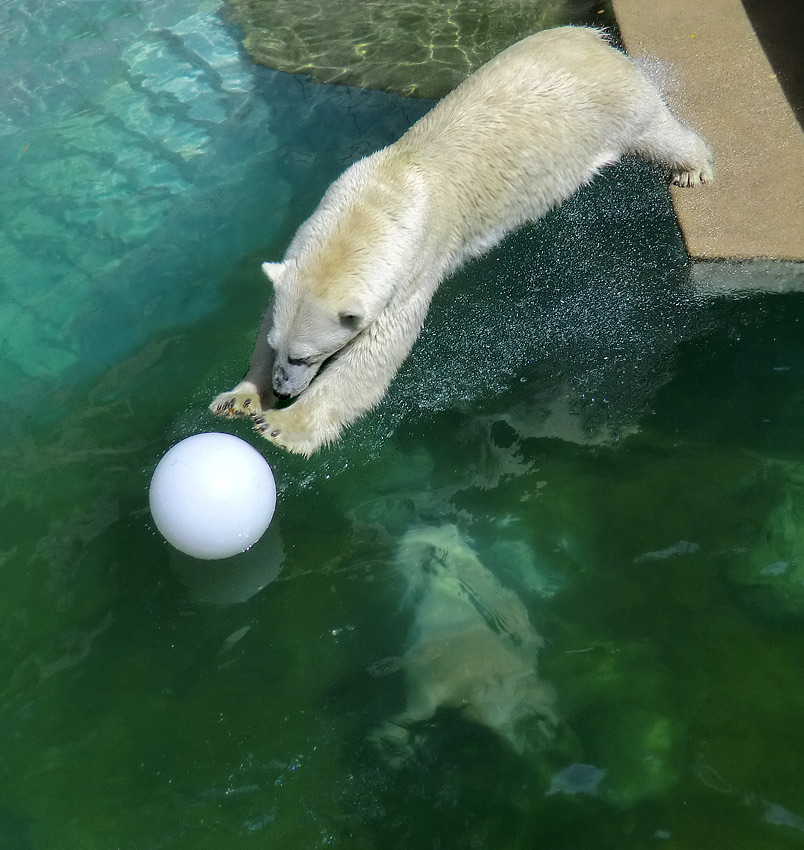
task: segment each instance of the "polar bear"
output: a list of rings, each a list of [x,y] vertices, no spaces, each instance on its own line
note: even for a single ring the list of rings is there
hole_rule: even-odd
[[[215,413],[228,416],[247,415],[265,438],[287,450],[308,456],[339,437],[341,430],[379,403],[418,335],[437,285],[461,264],[488,251],[509,232],[527,222],[538,220],[624,154],[638,155],[662,164],[675,185],[693,186],[714,180],[713,154],[706,140],[671,114],[661,96],[632,61],[609,44],[599,29],[563,26],[535,34],[511,46],[465,80],[393,144],[355,163],[329,188],[317,209],[296,233],[282,262],[262,265],[274,288],[274,301],[264,317],[246,377],[232,391],[220,394],[209,407]],[[282,409],[272,409],[276,398],[296,400]]]
[[[491,729],[521,755],[532,744],[551,738],[558,721],[554,712],[555,692],[537,673],[537,654],[544,641],[532,627],[523,602],[489,571],[453,525],[409,529],[401,540],[395,561],[397,571],[406,583],[404,605],[414,613],[408,648],[396,666],[405,670],[408,697],[405,709],[376,728],[370,738],[391,764],[400,764],[415,753],[414,727],[431,719],[440,707],[458,709],[467,719]]]

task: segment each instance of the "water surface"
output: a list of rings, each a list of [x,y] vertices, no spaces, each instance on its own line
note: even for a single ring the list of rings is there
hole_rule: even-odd
[[[441,288],[421,339],[381,407],[350,430],[341,444],[306,461],[276,453],[241,424],[214,420],[205,411],[210,397],[240,378],[267,294],[258,261],[275,258],[331,180],[352,160],[393,140],[428,104],[313,83],[250,67],[215,8],[154,3],[37,5],[32,1],[5,31],[2,155],[9,177],[3,211],[2,488],[0,492],[1,658],[0,849],[105,848],[493,848],[798,847],[804,840],[802,583],[804,296],[703,297],[697,293],[660,174],[632,161],[608,170],[547,220],[515,235]],[[538,674],[555,691],[555,730],[517,753],[499,736],[449,709],[416,726],[414,756],[394,766],[370,744],[371,732],[406,704],[404,657],[416,611],[404,605],[405,580],[397,568],[400,543],[410,529],[454,526],[479,563],[518,598],[544,644],[538,651]],[[147,485],[158,458],[180,437],[209,429],[228,429],[263,448],[277,474],[281,497],[272,530],[249,554],[216,566],[178,556],[158,537],[147,511]]]

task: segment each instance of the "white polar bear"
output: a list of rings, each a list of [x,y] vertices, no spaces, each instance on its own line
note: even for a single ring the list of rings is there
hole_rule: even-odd
[[[713,156],[707,141],[672,115],[659,93],[631,60],[610,45],[598,29],[564,27],[541,32],[518,42],[479,69],[390,146],[353,164],[329,189],[316,210],[295,235],[282,262],[262,266],[275,288],[274,306],[265,313],[247,376],[231,391],[217,396],[210,409],[221,415],[250,415],[261,435],[285,449],[307,455],[339,437],[341,430],[379,402],[416,339],[438,284],[466,260],[483,254],[523,223],[538,220],[624,154],[636,154],[664,165],[673,184],[690,187],[714,179]],[[271,409],[275,396],[297,399],[284,409]]]
[[[507,742],[515,752],[522,753],[537,740],[551,737],[558,720],[554,712],[555,695],[552,687],[542,681],[537,672],[537,653],[543,642],[530,623],[527,611],[518,596],[498,582],[460,535],[455,525],[411,529],[402,538],[396,558],[396,568],[407,584],[405,603],[414,613],[409,645],[398,666],[404,669],[407,685],[407,702],[404,711],[379,725],[370,738],[391,763],[400,764],[415,752],[415,726],[430,720],[441,707],[457,709],[469,720],[489,728]]]

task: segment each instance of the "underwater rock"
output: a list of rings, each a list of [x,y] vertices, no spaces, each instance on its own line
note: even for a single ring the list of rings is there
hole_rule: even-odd
[[[593,796],[597,794],[600,783],[605,778],[606,772],[593,765],[575,762],[571,764],[554,775],[548,789],[545,793],[548,797],[555,794],[586,795]]]
[[[729,578],[737,584],[750,588],[753,602],[773,613],[793,614],[799,616],[804,613],[804,535],[801,530],[804,526],[804,466],[794,461],[767,461],[765,465],[767,476],[779,486],[780,494],[776,506],[769,514],[758,540],[744,551],[739,553],[729,568]]]
[[[681,774],[681,763],[686,735],[684,724],[676,718],[651,710],[636,709],[622,714],[598,743],[601,763],[606,767],[607,774],[600,786],[600,793],[603,798],[621,807],[629,807],[640,800],[665,796],[678,782]]]
[[[315,82],[343,84],[425,98],[439,98],[454,88],[474,70],[513,43],[537,31],[562,24],[589,22],[593,9],[601,5],[593,0],[510,0],[504,3],[473,0],[422,2],[415,0],[385,0],[381,2],[355,3],[350,0],[231,0],[232,16],[245,32],[244,46],[254,61],[273,69],[309,75]]]
[[[679,782],[686,745],[687,729],[674,707],[667,675],[649,646],[640,641],[616,641],[566,651],[568,666],[561,673],[562,715],[580,735],[584,763],[593,763],[603,774],[591,793],[618,807],[627,808],[644,799],[662,798]],[[554,778],[556,792],[569,793],[561,776]]]
[[[440,707],[459,709],[467,719],[490,728],[520,754],[527,749],[528,733],[533,729],[549,735],[555,723],[553,689],[539,678],[535,662],[543,641],[530,624],[527,611],[517,596],[498,582],[463,539],[454,525],[413,529],[402,537],[396,560],[397,569],[407,582],[406,606],[412,609],[414,618],[408,646],[399,666],[404,668],[407,682],[407,704],[404,711],[380,725],[371,738],[391,764],[401,764],[414,754],[413,725],[430,720]]]
[[[644,553],[634,558],[634,563],[639,564],[662,561],[684,555],[697,553],[700,549],[699,544],[685,540],[681,540],[663,549]]]

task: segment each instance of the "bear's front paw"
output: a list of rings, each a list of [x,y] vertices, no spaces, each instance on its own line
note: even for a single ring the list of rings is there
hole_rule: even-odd
[[[337,430],[330,434],[315,426],[311,420],[296,403],[287,408],[267,411],[253,417],[254,427],[264,438],[290,452],[300,454],[308,457],[323,446],[337,437]]]
[[[263,410],[258,389],[252,382],[243,381],[230,391],[219,394],[213,401],[209,408],[211,412],[217,415],[229,417],[243,417],[261,414]]]

